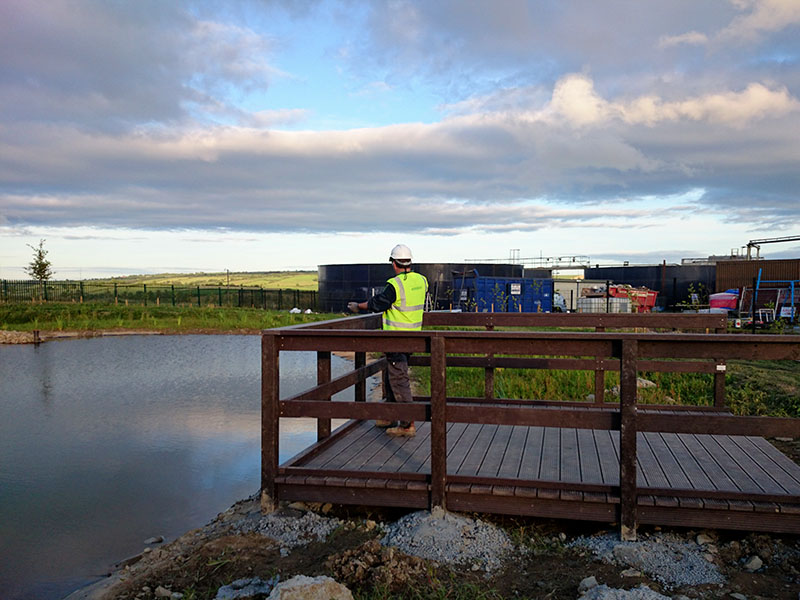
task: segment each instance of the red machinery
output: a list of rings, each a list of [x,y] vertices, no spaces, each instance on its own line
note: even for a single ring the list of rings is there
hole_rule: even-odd
[[[609,294],[611,297],[628,298],[631,304],[631,312],[641,313],[650,312],[655,305],[658,292],[644,287],[639,288],[635,288],[629,285],[624,285],[618,284],[609,286]]]

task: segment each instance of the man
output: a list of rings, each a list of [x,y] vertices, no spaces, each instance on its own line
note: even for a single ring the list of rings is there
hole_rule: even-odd
[[[352,312],[366,311],[383,313],[383,330],[409,331],[422,330],[423,313],[428,287],[427,279],[422,275],[412,271],[412,254],[407,246],[400,244],[391,249],[390,259],[395,275],[389,279],[385,288],[366,302],[349,302],[348,309]],[[388,368],[384,375],[384,386],[388,402],[413,402],[408,369],[408,353],[387,353]],[[395,436],[414,436],[416,431],[414,421],[402,421],[398,424],[388,421],[378,420],[376,426],[386,428],[387,434]]]

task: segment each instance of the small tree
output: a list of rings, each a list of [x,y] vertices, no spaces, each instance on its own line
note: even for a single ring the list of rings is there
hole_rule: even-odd
[[[41,282],[47,281],[54,275],[51,266],[51,262],[46,257],[49,252],[43,248],[45,239],[40,239],[38,247],[27,244],[34,252],[33,259],[24,270],[29,276]]]

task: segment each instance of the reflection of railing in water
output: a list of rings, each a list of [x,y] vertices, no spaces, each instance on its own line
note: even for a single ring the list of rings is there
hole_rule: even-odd
[[[267,511],[281,498],[285,482],[307,487],[307,493],[333,501],[401,505],[404,492],[391,496],[369,484],[377,481],[406,482],[409,499],[412,488],[426,492],[428,506],[448,507],[448,493],[458,506],[479,506],[490,511],[522,514],[533,503],[511,503],[493,489],[518,485],[559,490],[563,493],[606,494],[608,507],[602,511],[584,502],[576,518],[600,518],[614,513],[627,540],[633,538],[642,514],[647,522],[692,524],[800,532],[800,477],[781,494],[773,490],[713,490],[684,487],[637,486],[637,432],[762,436],[798,436],[798,419],[733,416],[724,407],[724,360],[729,359],[770,360],[800,359],[800,336],[758,336],[715,333],[652,333],[651,329],[679,329],[724,330],[724,316],[644,314],[580,315],[425,313],[425,327],[481,327],[487,331],[426,330],[418,332],[381,332],[379,314],[266,331],[262,335],[262,504]],[[448,474],[447,465],[447,427],[453,423],[468,423],[619,431],[619,486],[528,478],[519,480]],[[323,454],[340,435],[330,436],[330,418],[430,421],[430,474],[302,467],[314,456]],[[618,405],[596,397],[594,403],[494,398],[494,371],[495,367],[594,370],[599,384],[606,370],[620,371],[620,397]],[[366,364],[367,352],[414,352],[413,364],[430,366],[431,395],[409,404],[363,402],[366,378],[386,368],[383,358]],[[714,406],[677,406],[637,405],[637,371],[713,372],[715,396]],[[318,387],[280,401],[278,381],[279,351],[317,350]],[[280,416],[318,418],[318,443],[283,467],[278,467],[277,424]],[[683,511],[679,516],[658,505],[642,508],[642,497],[670,497],[681,511],[684,499],[780,505],[778,513],[723,511],[730,514],[708,518],[704,511]],[[484,398],[447,398],[446,367],[459,365],[485,368]],[[330,352],[355,351],[356,369],[332,381],[330,376]],[[593,327],[597,331],[495,331],[495,327],[525,328],[540,327]],[[356,402],[329,402],[332,394],[355,384]],[[470,505],[463,488],[490,490]],[[344,484],[335,490],[324,481],[345,478],[358,494]],[[610,332],[619,328],[647,328],[648,332]]]

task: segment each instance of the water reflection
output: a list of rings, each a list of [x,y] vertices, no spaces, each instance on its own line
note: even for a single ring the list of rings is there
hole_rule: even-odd
[[[156,534],[171,538],[204,523],[237,500],[256,492],[260,470],[260,339],[256,336],[134,336],[75,340],[32,346],[0,346],[0,587],[4,598],[59,598],[109,568],[113,562],[142,551],[143,540]],[[284,353],[281,357],[281,395],[285,397],[315,385],[314,353]],[[294,419],[281,423],[281,462],[300,451],[315,439],[316,425],[312,419]],[[350,368],[346,360],[333,356],[333,376]]]

